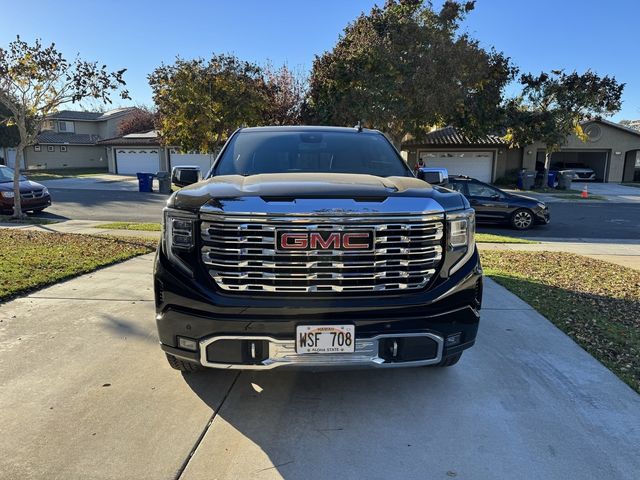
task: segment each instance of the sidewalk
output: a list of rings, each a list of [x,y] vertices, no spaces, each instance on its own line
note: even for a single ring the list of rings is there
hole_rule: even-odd
[[[478,244],[480,250],[542,251],[565,252],[582,255],[597,259],[640,270],[640,241],[622,239],[618,240],[600,240],[596,241],[579,239],[552,240],[548,239],[536,244],[510,244],[482,243]],[[111,235],[121,237],[126,236],[156,240],[160,239],[161,231],[118,230],[99,228],[97,226],[110,222],[81,220],[69,220],[63,222],[41,225],[0,223],[0,228],[12,228],[26,230],[94,235]]]
[[[622,240],[612,241],[606,242],[554,241],[542,241],[537,244],[512,244],[478,243],[479,250],[489,250],[538,251],[567,252],[605,261],[638,270],[640,270],[640,242],[636,242],[627,240]]]
[[[105,229],[96,227],[111,222],[103,221],[73,220],[66,221],[41,225],[33,224],[0,223],[0,228],[11,228],[23,230],[33,230],[45,232],[54,232],[93,235],[111,235],[120,237],[126,236],[156,240],[160,238],[161,232],[157,231],[123,230]]]

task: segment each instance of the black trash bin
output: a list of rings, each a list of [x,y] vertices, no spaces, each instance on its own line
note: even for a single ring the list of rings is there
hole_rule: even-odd
[[[159,193],[164,194],[170,194],[172,190],[171,189],[171,176],[169,172],[164,171],[156,172],[156,176],[158,179],[158,187]]]

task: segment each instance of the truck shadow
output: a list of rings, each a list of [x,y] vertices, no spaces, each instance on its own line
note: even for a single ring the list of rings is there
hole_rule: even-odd
[[[439,401],[429,408],[416,398],[428,396],[429,391],[444,401],[446,391],[455,391],[458,375],[454,369],[422,368],[409,369],[321,371],[287,370],[238,373],[235,382],[222,403],[218,405],[220,394],[211,395],[211,384],[227,372],[210,371],[184,376],[185,381],[194,392],[218,414],[187,469],[192,471],[195,477],[208,471],[216,475],[234,468],[233,478],[255,478],[275,469],[280,476],[287,479],[334,478],[378,478],[383,471],[393,478],[393,471],[405,471],[406,462],[415,463],[411,458],[425,447],[416,441],[414,421],[423,423],[425,417],[438,415]],[[434,433],[427,430],[420,434],[420,442],[425,444],[434,441]],[[228,461],[221,454],[231,444],[235,448]],[[241,456],[253,459],[238,468],[236,461]]]

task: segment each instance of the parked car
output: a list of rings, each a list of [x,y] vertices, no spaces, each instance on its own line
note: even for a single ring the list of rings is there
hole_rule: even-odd
[[[156,257],[154,274],[156,318],[160,342],[171,367],[188,373],[205,367],[227,369],[263,369],[295,367],[352,367],[452,366],[475,341],[482,295],[482,276],[475,241],[474,211],[462,194],[418,180],[384,135],[374,130],[331,127],[266,127],[240,129],[229,138],[207,178],[172,194],[164,211],[164,234]]]
[[[569,162],[556,162],[551,165],[551,170],[560,172],[565,171],[574,171],[573,179],[583,181],[596,181],[596,174],[594,170],[581,163]]]
[[[542,202],[533,198],[506,192],[496,187],[472,178],[464,176],[449,177],[448,188],[460,192],[465,196],[476,213],[476,219],[478,223],[508,223],[514,228],[520,230],[526,230],[537,224],[547,224],[550,220],[549,208]]]
[[[40,184],[29,180],[21,174],[19,188],[20,187],[22,211],[38,213],[51,205],[51,197],[47,188]],[[14,174],[14,170],[8,167],[0,165],[0,212],[9,214],[13,213],[14,199],[13,180]]]

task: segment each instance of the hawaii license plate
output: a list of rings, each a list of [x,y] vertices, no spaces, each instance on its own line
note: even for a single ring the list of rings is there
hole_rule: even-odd
[[[296,353],[303,354],[317,353],[321,354],[340,353],[353,353],[355,350],[355,325],[303,325],[296,328]]]

